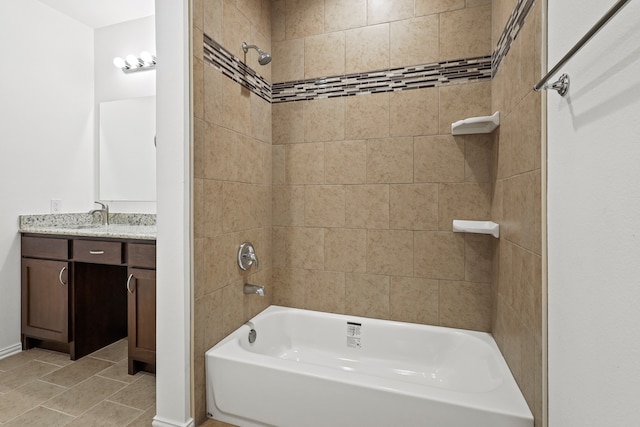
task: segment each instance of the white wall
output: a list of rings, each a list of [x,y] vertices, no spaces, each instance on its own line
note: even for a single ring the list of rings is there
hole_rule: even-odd
[[[3,0],[0,4],[0,50],[3,64],[0,70],[0,220],[0,357],[5,349],[14,347],[20,340],[20,248],[18,230],[18,214],[49,213],[51,199],[61,199],[63,211],[86,211],[92,207],[93,185],[93,78],[93,30],[34,0]]]
[[[569,95],[563,99],[553,91],[548,94],[548,289],[549,423],[551,427],[595,426],[626,427],[639,424],[640,415],[640,237],[640,3],[632,0],[600,33],[560,71],[570,74],[571,84]],[[549,63],[550,67],[616,2],[612,0],[549,0]]]
[[[150,16],[143,18],[124,22],[96,29],[94,35],[95,79],[95,103],[96,119],[95,126],[96,150],[94,179],[96,184],[95,189],[95,194],[99,194],[99,159],[98,155],[99,127],[99,102],[126,99],[156,95],[156,71],[148,71],[126,74],[113,65],[113,58],[117,56],[124,58],[128,54],[139,56],[142,51],[147,51],[156,54],[155,29],[155,16]],[[108,201],[112,212],[125,212],[156,213],[156,202],[125,201]]]

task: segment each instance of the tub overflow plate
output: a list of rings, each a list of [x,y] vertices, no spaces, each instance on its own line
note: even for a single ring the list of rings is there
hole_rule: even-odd
[[[257,333],[255,329],[251,329],[249,332],[248,337],[249,343],[254,343],[257,337]]]

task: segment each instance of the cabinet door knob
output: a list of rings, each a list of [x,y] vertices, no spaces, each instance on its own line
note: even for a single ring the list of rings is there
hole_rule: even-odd
[[[59,273],[59,281],[61,285],[65,286],[67,284],[63,282],[62,276],[64,272],[67,268],[66,266],[62,268]]]
[[[133,278],[133,274],[129,274],[128,278],[127,279],[126,288],[127,286],[127,291],[131,294],[133,294],[133,292],[130,286],[132,278]]]

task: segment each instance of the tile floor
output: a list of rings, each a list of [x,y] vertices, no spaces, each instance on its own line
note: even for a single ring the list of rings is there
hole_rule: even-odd
[[[135,427],[150,426],[155,413],[155,375],[140,372],[133,376],[127,374],[127,340],[123,339],[76,361],[70,361],[68,355],[40,349],[32,349],[0,360],[0,426],[49,427],[65,426],[70,427]]]

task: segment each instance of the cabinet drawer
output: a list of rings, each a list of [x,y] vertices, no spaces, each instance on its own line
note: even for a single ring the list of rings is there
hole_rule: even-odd
[[[155,268],[156,266],[156,248],[155,244],[150,244],[128,243],[127,262],[128,266],[132,267]]]
[[[118,265],[123,264],[122,247],[122,243],[118,242],[87,240],[73,240],[73,257],[75,261],[99,264],[114,264]]]
[[[22,236],[22,256],[26,257],[43,258],[65,260],[69,259],[68,243],[68,239],[36,237],[29,236]]]

